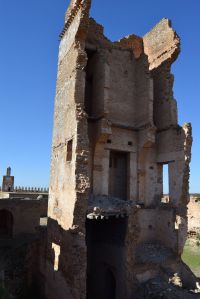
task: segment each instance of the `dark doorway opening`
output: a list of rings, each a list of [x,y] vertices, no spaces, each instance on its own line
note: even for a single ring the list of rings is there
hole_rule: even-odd
[[[110,152],[109,179],[109,195],[113,197],[119,198],[123,200],[127,200],[128,179],[128,172],[127,174],[128,166],[128,153],[124,152],[112,151]]]
[[[86,220],[86,233],[87,255],[87,299],[116,299],[116,293],[118,298],[122,299],[126,297],[125,266],[125,242],[127,226],[127,219],[117,219],[112,217],[107,220]]]
[[[0,210],[0,238],[11,238],[13,234],[13,218],[12,213],[6,210]]]
[[[115,299],[116,297],[116,281],[114,275],[110,269],[107,269],[106,271],[105,278],[105,282],[104,297],[102,298],[107,299]]]

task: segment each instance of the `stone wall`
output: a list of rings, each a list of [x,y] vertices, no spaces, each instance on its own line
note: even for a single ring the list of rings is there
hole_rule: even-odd
[[[11,213],[13,218],[13,237],[15,237],[21,234],[35,234],[37,231],[37,229],[40,225],[40,218],[42,218],[47,217],[47,213],[48,199],[35,200],[19,198],[17,199],[0,199],[0,211],[6,211]]]
[[[191,157],[192,131],[190,123],[180,127],[177,122],[177,106],[173,94],[173,76],[171,72],[171,66],[180,53],[180,39],[172,28],[169,20],[163,19],[148,33],[143,38],[132,35],[126,37],[117,42],[111,42],[104,35],[103,27],[89,17],[90,1],[71,1],[67,11],[59,51],[57,84],[55,105],[48,215],[47,256],[45,267],[41,270],[45,278],[45,293],[47,298],[71,298],[75,299],[90,298],[100,299],[106,296],[119,299],[134,298],[136,289],[140,283],[162,274],[168,282],[174,274],[175,269],[182,265],[181,256],[187,235],[187,213],[189,178],[189,165]],[[163,202],[163,168],[166,163],[169,169],[169,202]],[[96,267],[100,271],[96,275]]]
[[[10,294],[14,299],[25,298],[38,298],[41,292],[41,287],[43,282],[40,275],[42,266],[41,259],[46,259],[46,231],[44,219],[47,219],[47,213],[48,197],[39,199],[21,198],[4,198],[0,199],[0,279],[0,284],[3,284]]]
[[[86,295],[86,282],[85,278],[86,268],[85,222],[85,218],[87,207],[88,191],[89,185],[88,170],[88,155],[89,147],[87,135],[87,122],[86,115],[84,111],[85,75],[84,69],[87,62],[87,57],[85,51],[85,40],[88,24],[88,17],[90,1],[78,1],[71,3],[71,7],[68,11],[64,30],[62,36],[59,53],[57,86],[55,106],[53,140],[50,185],[48,216],[49,216],[48,228],[47,257],[47,274],[46,294],[47,298],[56,298],[58,289],[60,298],[66,298],[66,294],[75,298],[84,298]],[[55,274],[54,265],[55,253],[52,246],[54,244],[60,247],[60,255],[58,263],[58,270],[56,274],[56,282],[49,287],[52,278]]]
[[[193,197],[192,196],[188,205],[188,232],[190,233],[195,232],[200,233],[200,201],[197,200],[197,198]]]

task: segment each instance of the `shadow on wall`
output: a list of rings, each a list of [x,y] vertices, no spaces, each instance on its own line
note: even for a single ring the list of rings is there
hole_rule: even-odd
[[[92,220],[87,220],[86,229],[86,236],[75,229],[66,231],[62,229],[55,220],[48,218],[47,256],[47,263],[41,266],[41,272],[45,270],[44,274],[46,283],[45,287],[42,291],[48,299],[59,298],[59,299],[72,298],[96,298],[115,299],[118,292],[123,294],[117,298],[124,298],[125,284],[125,233],[127,226],[127,219],[111,219],[102,221]],[[97,286],[94,291],[93,285]]]
[[[8,238],[12,238],[13,234],[13,226],[14,222],[12,213],[10,211],[6,210],[0,210],[0,237],[1,239]]]
[[[40,284],[41,290],[40,289],[41,298],[56,299],[54,298],[64,299],[68,298],[71,299],[84,297],[86,282],[85,278],[86,268],[86,254],[85,235],[76,229],[65,230],[54,220],[48,217],[47,234],[47,250],[44,254],[44,257],[40,266],[40,272],[44,280],[44,284]]]

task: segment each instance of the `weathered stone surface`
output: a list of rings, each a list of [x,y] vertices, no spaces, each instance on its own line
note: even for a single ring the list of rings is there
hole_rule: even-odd
[[[168,61],[172,64],[177,57],[180,51],[180,40],[178,36],[175,31],[171,28],[171,21],[167,19],[163,19],[148,33],[143,37],[144,45],[144,51],[148,58],[150,71],[158,67],[163,63]]]
[[[195,289],[195,278],[184,267],[180,259],[187,234],[187,217],[189,166],[191,156],[192,132],[190,124],[180,127],[177,122],[177,105],[173,95],[173,85],[174,79],[171,73],[171,65],[178,56],[180,49],[180,41],[169,20],[164,19],[142,38],[131,34],[117,42],[111,42],[104,35],[103,27],[89,17],[90,1],[71,1],[66,14],[64,29],[61,34],[59,54],[57,88],[55,106],[48,217],[47,260],[47,268],[43,272],[46,281],[45,290],[46,298],[100,299],[105,298],[130,299],[137,298],[140,286],[159,275],[163,277],[162,289],[170,281],[176,285],[180,282],[175,275],[178,270],[180,279],[184,280]],[[163,165],[168,163],[169,173],[169,201],[163,201]],[[154,299],[157,291],[152,288]]]
[[[188,230],[189,234],[193,234],[195,235],[198,233],[200,233],[200,203],[199,196],[191,196],[190,201],[188,205]]]
[[[199,281],[181,260],[181,256],[187,236],[187,207],[189,200],[189,166],[191,158],[192,130],[190,123],[179,127],[177,117],[177,104],[173,94],[174,77],[171,73],[171,66],[180,53],[180,39],[172,28],[170,20],[164,19],[142,38],[132,34],[116,42],[112,42],[104,36],[104,28],[89,16],[91,0],[71,0],[66,16],[59,49],[57,82],[55,104],[48,212],[48,222],[46,218],[47,190],[17,188],[13,193],[14,180],[9,169],[2,188],[9,193],[2,193],[5,198],[0,200],[0,239],[7,237],[12,251],[21,248],[24,256],[15,265],[12,253],[4,259],[5,263],[0,264],[0,280],[6,270],[19,268],[19,276],[14,284],[11,271],[7,280],[17,295],[16,286],[36,284],[39,293],[33,296],[44,299],[83,299],[192,298],[199,298]],[[168,164],[169,178],[169,196],[163,200],[163,166]],[[189,228],[196,229],[189,210]],[[0,246],[0,250],[4,257],[6,250]],[[23,199],[15,198],[21,194]],[[12,198],[8,191],[12,191]]]

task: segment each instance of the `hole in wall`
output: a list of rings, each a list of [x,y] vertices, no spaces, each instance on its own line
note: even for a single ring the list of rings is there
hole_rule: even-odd
[[[72,154],[73,144],[73,140],[72,139],[68,141],[67,144],[67,155],[66,160],[67,162],[71,162],[72,158]]]
[[[163,188],[162,192],[162,196],[161,201],[163,203],[169,203],[169,164],[162,164],[162,190]]]
[[[169,193],[169,164],[164,164],[163,167],[163,193],[168,195]]]
[[[47,224],[48,218],[44,216],[45,217],[41,216],[40,219],[40,226],[44,226],[43,227],[47,226]]]
[[[58,271],[59,267],[59,263],[60,251],[60,246],[54,243],[52,243],[52,248],[54,251],[54,271]]]
[[[87,256],[87,299],[115,299],[117,296],[116,290],[119,286],[118,284],[122,281],[125,274],[123,265],[125,261],[125,242],[127,227],[127,218],[120,219],[122,218],[116,219],[115,217],[111,217],[107,220],[86,220],[86,234]]]

